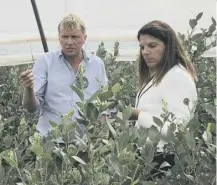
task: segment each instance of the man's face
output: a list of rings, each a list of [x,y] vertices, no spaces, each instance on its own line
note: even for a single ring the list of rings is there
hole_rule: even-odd
[[[60,28],[59,33],[59,41],[63,52],[65,56],[66,57],[70,58],[74,58],[78,56],[79,56],[80,53],[82,49],[83,44],[85,43],[87,35],[83,34],[81,30],[76,28],[72,29],[68,29]]]

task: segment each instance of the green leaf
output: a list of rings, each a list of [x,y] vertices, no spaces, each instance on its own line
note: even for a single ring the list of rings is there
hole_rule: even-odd
[[[189,149],[193,149],[194,150],[196,146],[196,143],[194,137],[188,132],[185,136],[185,138],[187,145],[189,148]]]
[[[91,121],[96,122],[98,119],[99,115],[99,111],[97,107],[92,103],[88,103],[86,109],[86,117]]]
[[[84,95],[82,91],[77,87],[73,85],[70,85],[71,89],[75,92],[76,92],[76,93],[83,102],[84,100]]]
[[[49,121],[49,124],[54,128],[58,127],[58,124],[57,123],[53,121]]]
[[[108,152],[111,151],[111,147],[109,145],[105,145],[101,147],[95,150],[97,151],[94,152],[98,152],[100,155],[104,155],[103,154]]]
[[[76,137],[78,144],[80,149],[85,149],[86,150],[87,149],[87,145],[84,140],[83,140],[76,135],[75,137]]]
[[[95,181],[96,179],[97,184],[109,185],[110,179],[110,178],[109,174],[100,172],[99,172],[94,175],[95,177]]]
[[[186,162],[193,168],[196,168],[196,165],[192,158],[189,154],[186,154],[185,157]]]
[[[40,141],[41,137],[39,133],[37,132],[35,132],[34,135],[34,140],[38,142]]]
[[[2,132],[4,129],[3,123],[2,125],[0,122],[0,139],[2,136],[3,132]]]
[[[84,109],[84,104],[80,102],[76,102],[76,104],[80,109]],[[88,101],[88,103],[89,103],[89,102]]]
[[[195,154],[201,151],[201,149],[202,143],[198,143],[196,146],[195,150]]]
[[[119,166],[121,177],[125,177],[124,178],[128,175],[128,171],[129,171],[126,165],[121,165]]]
[[[5,173],[5,169],[3,168],[4,167],[0,165],[0,179],[4,179],[6,175]],[[0,159],[1,161],[1,157]],[[0,180],[0,182],[1,182],[1,181]]]
[[[79,108],[77,109],[78,113],[81,118],[82,120],[82,118],[85,119],[86,118],[84,114],[84,110],[86,110],[87,106],[87,104],[85,108],[86,109],[81,109]]]
[[[207,131],[212,133],[216,133],[216,124],[214,123],[208,123],[207,130]]]
[[[73,158],[78,162],[81,164],[86,165],[86,163],[80,158],[76,156],[72,156],[72,158]]]
[[[139,183],[140,179],[139,177],[138,179],[132,182],[132,185],[135,185]]]
[[[192,119],[190,120],[188,124],[190,132],[194,133],[199,127],[200,125],[198,118],[198,114],[196,113]]]
[[[153,143],[149,140],[148,139],[145,145],[146,146],[142,148],[141,154],[146,158],[147,158],[148,162],[152,162],[152,160],[154,156],[154,152]]]
[[[161,169],[166,167],[170,167],[171,166],[168,162],[164,161],[160,166],[159,168]]]
[[[25,119],[26,118],[22,118],[20,122],[20,125],[27,125],[27,123]]]
[[[212,16],[211,19],[213,23],[213,25],[217,26],[216,25],[216,21]]]
[[[112,102],[103,102],[103,105],[101,107],[101,111],[106,111],[112,104]]]
[[[106,101],[112,97],[113,96],[113,92],[110,90],[107,91],[102,93],[99,95],[100,102],[101,101]]]
[[[200,20],[203,15],[203,12],[200,12],[196,17],[197,22],[199,20]]]
[[[160,119],[157,117],[153,116],[153,121],[161,128],[162,128],[164,124],[161,120],[162,119]]]
[[[185,174],[186,177],[191,181],[195,183],[195,180],[193,176]]]
[[[149,129],[148,131],[148,135],[151,141],[156,142],[159,140],[159,134],[160,134],[158,130],[155,126],[152,125]]]
[[[185,35],[180,33],[179,31],[178,33],[178,37],[183,41],[185,41]]]
[[[117,138],[117,134],[115,130],[112,126],[110,122],[111,121],[106,118],[106,124],[108,125],[109,129],[111,132],[114,138]]]
[[[195,19],[190,19],[189,22],[189,24],[192,30],[196,27],[197,23],[197,20]]]
[[[121,123],[124,124],[124,122],[122,118],[123,118],[123,113],[122,113],[118,111],[116,115],[116,121],[117,123]]]
[[[212,134],[210,132],[206,131],[205,131],[202,136],[205,142],[205,143],[209,145],[210,144],[212,144]]]
[[[175,139],[174,135],[174,131],[173,133],[172,130],[171,131],[170,126],[167,131],[166,138],[164,139],[168,142],[170,142],[174,143]]]
[[[212,24],[209,28],[209,32],[212,33],[216,30],[216,25]]]
[[[88,100],[87,103],[91,103],[93,101],[100,95],[102,91],[100,90],[96,91]]]
[[[47,163],[53,160],[53,159],[50,154],[46,153],[42,153],[40,156],[42,161],[46,163]]]
[[[126,148],[129,141],[129,133],[127,130],[123,132],[120,136],[119,141],[118,139],[119,152],[120,152]]]
[[[131,128],[130,127],[129,134],[129,140],[132,142],[136,139],[138,138],[138,129],[135,127]]]
[[[185,151],[185,150],[182,144],[180,144],[177,149],[177,153],[180,154],[184,153]]]
[[[7,120],[3,122],[3,124],[4,126],[12,122],[16,119],[16,116],[14,116],[7,119]]]
[[[118,163],[119,165],[119,162],[117,156],[113,154],[110,154],[108,158],[109,158],[110,165],[111,165],[116,173],[120,176],[121,176],[121,174],[120,169]]]
[[[65,117],[66,120],[70,120],[71,122],[71,119],[74,113],[74,110],[73,109],[69,111],[65,114],[67,115],[64,115],[63,120]]]
[[[23,157],[22,154],[23,151],[17,150],[15,152],[14,150],[16,157],[16,158],[18,162],[21,161],[22,157]]]
[[[143,133],[143,134],[138,135],[138,143],[137,144],[139,148],[144,146],[147,140],[148,134],[148,129],[145,129]]]
[[[114,94],[115,94],[119,92],[120,92],[120,83],[116,83],[112,88],[113,95]]]
[[[105,139],[102,139],[102,142],[107,145],[109,144],[109,141]]]
[[[195,41],[202,38],[203,37],[204,37],[203,33],[196,33],[198,34],[194,34],[191,38],[194,42]]]
[[[95,169],[97,171],[101,171],[107,164],[105,160],[106,159],[102,157],[99,159],[99,163],[97,163],[97,165]]]
[[[118,103],[118,109],[120,112],[124,112],[123,111],[125,107],[125,103],[121,100],[119,100]]]
[[[5,145],[7,148],[11,146],[13,139],[14,138],[10,135],[8,135],[3,139],[5,140],[3,140]]]
[[[34,143],[30,148],[31,151],[37,155],[35,156],[40,156],[43,152],[43,148],[40,144],[36,143]]]
[[[171,131],[171,132],[175,133],[177,125],[175,123],[171,123],[169,126],[169,127]]]
[[[123,111],[123,121],[125,122],[126,121],[131,117],[132,113],[132,108],[133,107],[130,106],[126,107]]]
[[[212,105],[206,104],[207,105],[203,105],[205,106],[205,110],[211,115],[212,115],[212,116],[216,121],[216,107]]]
[[[12,166],[10,167],[17,168],[18,168],[18,164],[16,154],[15,152],[11,150],[6,150],[8,151],[5,151],[1,153],[1,157],[8,163]]]

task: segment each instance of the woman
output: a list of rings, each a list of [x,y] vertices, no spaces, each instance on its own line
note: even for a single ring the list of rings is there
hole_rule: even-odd
[[[159,128],[153,121],[153,116],[157,117],[163,120],[161,115],[163,111],[162,101],[166,102],[168,111],[173,113],[176,119],[174,123],[181,123],[190,119],[190,111],[194,111],[197,99],[197,93],[195,84],[196,76],[195,70],[191,62],[188,58],[183,47],[180,43],[173,29],[166,23],[159,21],[152,21],[142,27],[139,31],[137,37],[140,45],[139,68],[139,85],[140,89],[137,95],[136,102],[136,106],[132,111],[131,119],[136,119],[137,121],[136,126],[140,127],[149,128],[153,125]],[[168,123],[165,123],[161,131],[161,139],[158,145],[159,149],[158,151],[162,151],[164,144],[167,143],[167,135]],[[166,159],[159,159],[159,155],[158,158],[153,159],[160,164]],[[189,101],[187,107],[183,102],[186,97]]]

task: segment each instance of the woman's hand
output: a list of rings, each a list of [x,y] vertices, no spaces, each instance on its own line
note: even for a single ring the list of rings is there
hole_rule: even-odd
[[[132,107],[132,114],[130,118],[128,119],[133,120],[138,120],[138,117],[141,111],[142,111],[144,110],[140,109]]]

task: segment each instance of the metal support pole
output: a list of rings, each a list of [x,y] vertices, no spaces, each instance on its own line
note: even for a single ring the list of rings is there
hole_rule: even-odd
[[[33,9],[37,24],[41,39],[44,51],[44,52],[48,52],[48,48],[46,40],[43,29],[40,18],[37,7],[35,0],[31,0],[31,2]]]

